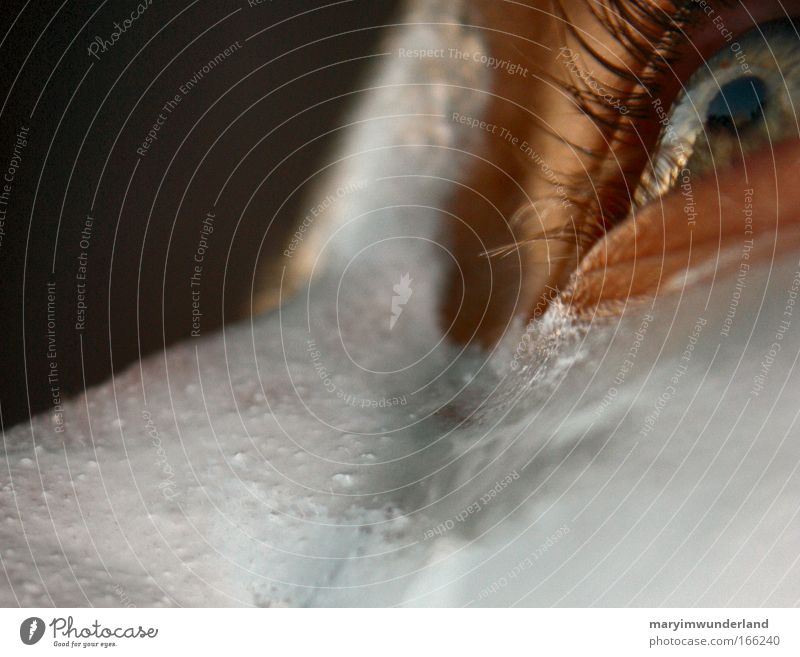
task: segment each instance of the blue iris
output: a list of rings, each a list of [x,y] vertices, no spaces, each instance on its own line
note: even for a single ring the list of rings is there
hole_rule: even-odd
[[[742,76],[722,86],[719,92],[709,104],[707,112],[707,124],[713,128],[721,128],[737,133],[756,122],[762,118],[766,100],[767,88],[763,81],[758,76]]]

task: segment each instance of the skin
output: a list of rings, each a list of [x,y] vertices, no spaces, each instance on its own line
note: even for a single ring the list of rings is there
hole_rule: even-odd
[[[485,146],[493,167],[475,166],[466,185],[472,192],[457,195],[452,206],[467,227],[455,231],[455,251],[460,271],[452,286],[457,289],[463,275],[476,303],[465,309],[453,302],[444,304],[445,322],[455,339],[465,341],[476,339],[487,345],[494,344],[506,329],[506,318],[545,304],[556,290],[570,289],[565,298],[569,302],[584,297],[574,295],[572,277],[590,247],[596,253],[610,249],[599,242],[607,231],[597,227],[594,217],[598,205],[611,215],[614,211],[607,197],[609,186],[625,199],[631,195],[661,129],[652,101],[635,121],[635,137],[621,134],[612,127],[599,126],[582,112],[562,87],[580,77],[591,80],[594,88],[614,99],[650,91],[635,82],[644,80],[650,67],[632,56],[590,9],[601,10],[602,4],[578,2],[563,3],[563,17],[548,1],[511,3],[476,3],[471,19],[490,30],[486,41],[498,60],[532,62],[531,76],[496,76],[486,121],[503,126],[519,139],[534,144],[544,163],[556,163],[554,173],[543,176],[541,169],[522,157],[502,139],[492,137]],[[720,24],[737,36],[760,22],[791,15],[793,5],[772,1],[730,8],[715,4],[708,19],[701,19],[679,44],[667,73],[659,78],[659,92],[649,97],[662,99],[666,108],[689,75],[720,47]],[[560,184],[571,184],[590,199],[590,207],[560,202],[553,176]],[[632,78],[624,81],[592,59],[578,39]],[[640,256],[648,259],[657,251],[658,235],[645,234],[648,250]],[[481,253],[510,244],[505,258],[487,259]],[[500,222],[475,196],[486,198],[508,220]],[[619,289],[608,289],[603,293],[621,298],[629,297],[629,287],[621,280]],[[636,285],[648,280],[648,291],[655,294],[659,281],[646,274]],[[645,40],[654,58],[660,57],[657,37]],[[621,214],[613,222],[630,224],[624,229],[631,233],[632,214]],[[675,11],[671,2],[651,3],[665,12]],[[739,162],[738,179],[747,179],[747,164]],[[566,52],[576,56],[578,64],[569,71]],[[610,113],[616,123],[630,116]],[[765,189],[775,185],[774,179],[761,182]],[[589,238],[575,238],[576,230],[588,234]],[[686,239],[674,248],[679,252],[686,247]],[[711,198],[714,193],[710,188],[700,198]],[[631,248],[614,250],[626,254],[636,252]],[[741,185],[729,176],[727,186]]]
[[[510,222],[526,202],[552,198],[552,180],[495,135],[452,121],[452,112],[482,119],[530,142],[555,172],[588,184],[606,171],[620,145],[579,112],[552,79],[568,75],[553,55],[564,35],[542,4],[425,3],[409,7],[408,26],[392,38],[386,49],[454,47],[526,63],[537,78],[514,76],[466,60],[391,58],[376,79],[391,79],[356,114],[350,138],[327,184],[331,192],[366,179],[365,189],[335,204],[304,242],[309,281],[277,310],[158,355],[64,405],[64,429],[47,413],[5,433],[0,474],[1,603],[29,605],[513,605],[792,605],[797,603],[800,487],[796,405],[800,276],[797,255],[797,144],[789,141],[697,181],[697,224],[687,231],[683,198],[674,193],[642,207],[590,242],[537,241],[502,258],[483,258],[478,252],[562,228],[569,213],[579,225],[591,221],[578,209],[554,204],[537,218]],[[569,4],[569,19],[616,57],[625,55],[580,3]],[[603,154],[591,157],[544,133],[542,125]],[[751,189],[753,224],[744,232],[744,189]],[[396,285],[408,273],[411,291],[398,306]],[[704,51],[718,48],[702,29],[695,43]],[[642,149],[657,138],[644,122]],[[598,66],[598,83],[613,84]]]

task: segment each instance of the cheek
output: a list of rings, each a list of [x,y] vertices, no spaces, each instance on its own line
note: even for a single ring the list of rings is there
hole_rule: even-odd
[[[747,162],[696,181],[687,181],[665,198],[654,201],[634,214],[594,247],[581,264],[563,300],[580,316],[615,313],[626,304],[644,300],[650,302],[657,296],[682,290],[688,285],[712,285],[714,280],[769,263],[774,258],[800,247],[800,217],[797,210],[800,205],[800,188],[796,183],[796,173],[800,158],[797,142],[787,142],[748,157]]]

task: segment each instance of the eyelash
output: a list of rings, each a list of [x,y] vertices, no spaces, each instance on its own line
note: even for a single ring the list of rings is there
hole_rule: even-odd
[[[703,16],[702,6],[693,0],[677,3],[668,8],[659,8],[650,0],[606,0],[601,5],[589,0],[591,12],[608,34],[624,48],[626,61],[638,64],[642,71],[638,75],[616,64],[594,48],[572,24],[561,0],[553,0],[553,11],[565,28],[561,43],[566,44],[569,35],[577,42],[579,52],[610,73],[616,83],[603,85],[606,91],[617,97],[627,110],[624,116],[589,85],[580,86],[575,78],[566,82],[547,76],[572,98],[579,110],[593,121],[608,143],[614,143],[614,158],[607,157],[607,153],[594,153],[560,135],[554,135],[574,150],[598,161],[600,168],[599,180],[588,195],[586,180],[572,178],[562,174],[563,194],[580,215],[579,221],[573,216],[561,233],[529,236],[522,242],[549,240],[566,241],[585,251],[629,213],[633,194],[629,181],[636,181],[641,173],[642,130],[648,121],[654,121],[653,100],[659,96],[663,81],[671,74],[680,43]],[[662,99],[664,107],[670,107],[671,99]],[[724,7],[733,4],[732,0],[718,3]],[[628,92],[616,85],[633,87]]]

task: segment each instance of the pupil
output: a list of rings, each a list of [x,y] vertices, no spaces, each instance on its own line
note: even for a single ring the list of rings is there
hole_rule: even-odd
[[[766,85],[758,76],[743,76],[725,84],[708,106],[707,123],[710,127],[717,127],[726,129],[732,132],[737,132],[746,127],[757,119],[763,116],[763,111],[766,101]]]

